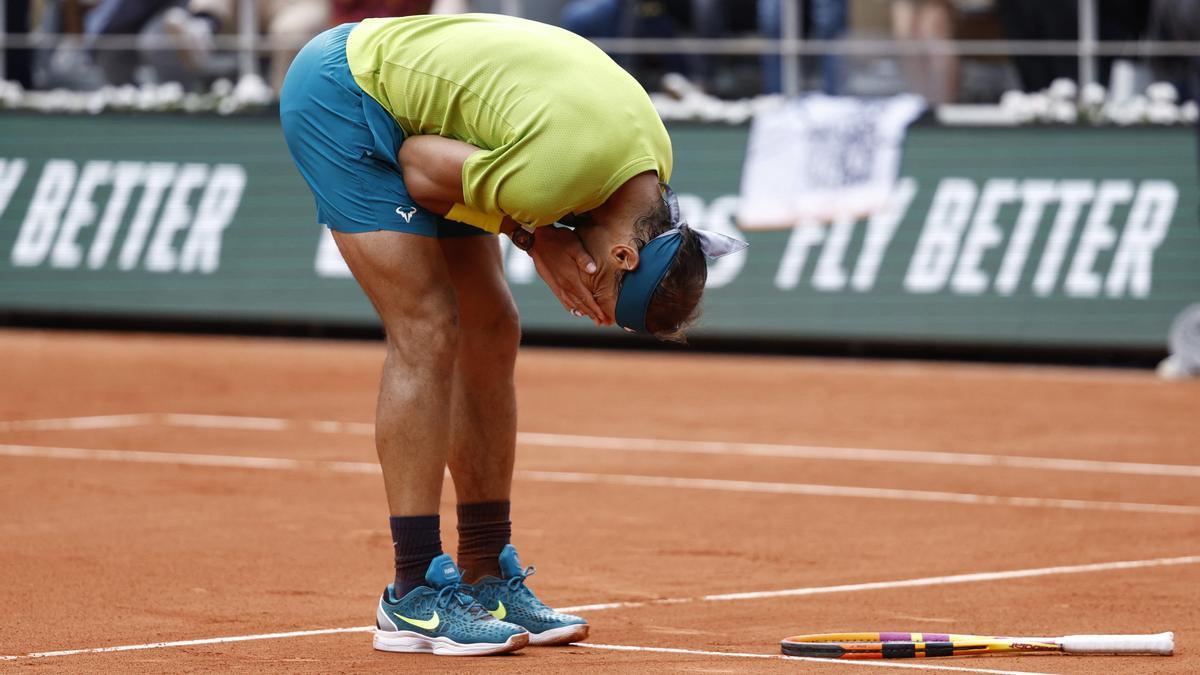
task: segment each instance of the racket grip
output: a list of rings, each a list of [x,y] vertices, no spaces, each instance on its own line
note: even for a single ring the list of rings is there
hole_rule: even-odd
[[[1173,654],[1174,640],[1174,632],[1164,632],[1159,634],[1141,635],[1074,635],[1061,638],[1060,643],[1065,653],[1078,654],[1144,654],[1167,655]]]

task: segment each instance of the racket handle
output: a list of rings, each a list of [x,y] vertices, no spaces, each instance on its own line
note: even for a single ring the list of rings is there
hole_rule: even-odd
[[[1145,635],[1076,635],[1063,637],[1059,641],[1065,653],[1078,654],[1102,654],[1129,653],[1165,655],[1173,655],[1174,637],[1173,631],[1164,633]]]

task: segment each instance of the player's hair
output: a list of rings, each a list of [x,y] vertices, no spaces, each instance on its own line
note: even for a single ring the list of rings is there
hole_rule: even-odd
[[[707,277],[707,261],[701,249],[698,237],[690,228],[682,227],[682,243],[670,263],[663,279],[654,293],[647,308],[645,323],[648,331],[661,341],[686,343],[686,332],[700,316],[700,303]],[[655,205],[638,217],[633,226],[634,243],[639,252],[650,240],[672,228],[670,213],[664,201],[657,199]]]

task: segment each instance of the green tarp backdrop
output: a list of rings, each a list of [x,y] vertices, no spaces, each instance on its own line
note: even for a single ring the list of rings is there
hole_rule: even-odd
[[[743,234],[752,248],[712,265],[704,318],[696,334],[731,337],[1023,345],[1162,348],[1171,320],[1185,305],[1200,300],[1200,236],[1194,131],[1180,128],[1064,128],[978,129],[917,126],[909,130],[892,204],[868,220]],[[270,117],[229,118],[150,115],[77,116],[0,114],[0,311],[371,325],[374,315],[315,219],[311,198],[290,162],[276,121]],[[686,217],[694,224],[737,234],[734,219],[747,129],[675,124],[676,186]],[[527,330],[590,333],[598,330],[566,314],[537,278],[525,254],[505,248],[508,273]]]

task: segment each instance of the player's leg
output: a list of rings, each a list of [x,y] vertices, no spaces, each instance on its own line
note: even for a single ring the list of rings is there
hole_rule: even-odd
[[[459,326],[451,409],[449,463],[458,502],[459,530],[458,564],[469,581],[487,574],[498,574],[498,555],[510,536],[509,506],[516,438],[515,362],[521,333],[516,307],[504,278],[497,237],[463,236],[440,239],[443,251],[459,300]]]
[[[504,278],[497,237],[465,236],[442,238],[442,247],[459,299],[459,337],[453,388],[449,465],[458,500],[458,563],[469,582],[485,575],[499,575],[499,552],[510,542],[511,526],[509,513],[516,431],[516,411],[514,371],[521,330],[516,307]]]
[[[450,436],[451,396],[457,349],[458,308],[447,266],[435,238],[403,232],[380,231],[355,233],[334,232],[334,238],[348,266],[378,312],[387,334],[387,347],[376,412],[376,445],[384,478],[396,552],[396,582],[381,596],[376,615],[375,648],[386,651],[465,655],[501,653],[522,648],[529,640],[526,632],[511,624],[493,620],[468,596],[457,592],[461,578],[450,556],[439,553],[438,512]]]
[[[504,278],[498,243],[495,237],[458,237],[443,239],[443,250],[457,290],[459,313],[458,351],[455,366],[449,462],[458,500],[459,532],[458,562],[472,582],[471,594],[497,618],[520,625],[530,632],[530,644],[564,644],[585,638],[589,629],[585,619],[556,612],[541,602],[524,583],[533,568],[523,568],[510,541],[511,526],[509,515],[516,432],[514,369],[520,334],[516,308]]]
[[[376,445],[382,467],[389,508],[393,517],[437,515],[449,441],[451,386],[456,351],[458,312],[454,289],[436,239],[413,234],[383,230],[350,234],[335,231],[333,235],[345,261],[381,317],[387,336],[387,347],[376,412]]]

